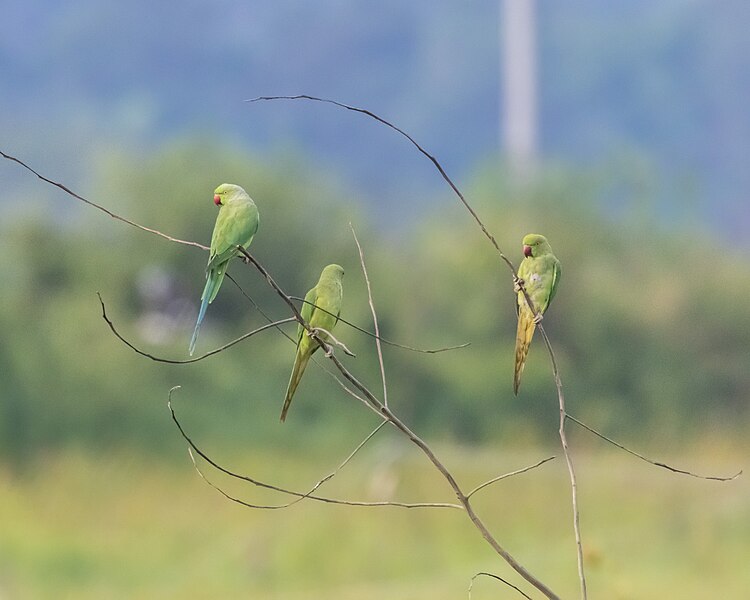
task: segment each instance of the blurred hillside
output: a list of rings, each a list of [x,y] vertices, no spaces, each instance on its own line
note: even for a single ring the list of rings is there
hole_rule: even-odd
[[[182,384],[177,403],[195,433],[229,446],[350,442],[375,420],[317,368],[310,369],[284,429],[276,422],[293,355],[292,344],[272,330],[192,366],[159,365],[135,354],[112,335],[101,318],[95,291],[100,291],[119,330],[138,345],[158,355],[184,359],[202,288],[205,253],[129,228],[30,178],[15,194],[33,208],[37,194],[48,194],[71,217],[66,225],[40,210],[2,224],[0,273],[7,286],[0,298],[0,324],[7,340],[0,351],[0,370],[4,375],[0,420],[2,453],[20,459],[46,447],[121,445],[160,448],[175,435],[164,406],[169,387]],[[391,401],[406,421],[428,435],[468,442],[553,440],[557,421],[556,402],[543,345],[534,343],[519,398],[510,392],[515,316],[510,276],[462,207],[448,196],[407,234],[387,237],[369,228],[356,196],[295,154],[261,157],[202,139],[184,139],[152,155],[102,154],[92,168],[94,183],[86,195],[131,218],[176,236],[208,243],[215,212],[210,192],[222,179],[247,185],[260,209],[261,227],[251,250],[289,293],[301,295],[316,281],[321,266],[335,260],[346,268],[344,317],[370,329],[366,293],[348,223],[352,220],[363,241],[384,337],[425,349],[471,341],[469,348],[431,356],[386,347]],[[508,189],[502,172],[490,167],[478,170],[465,190],[507,254],[518,263],[522,235],[532,230],[546,233],[563,265],[563,280],[545,325],[557,349],[571,412],[605,431],[629,438],[669,443],[693,433],[709,437],[743,432],[750,422],[747,349],[750,345],[750,263],[726,238],[714,238],[686,222],[667,230],[648,208],[651,183],[645,171],[615,181],[601,173],[548,172],[525,190]],[[197,349],[202,353],[266,322],[228,280],[209,312]],[[377,391],[379,380],[372,340],[342,325],[337,333],[358,355],[346,363]],[[275,319],[288,314],[254,270],[238,262],[230,270],[240,285]],[[616,218],[597,205],[614,187],[625,199]]]
[[[9,3],[0,22],[0,72],[2,76],[0,127],[13,150],[73,183],[85,181],[90,161],[104,148],[117,146],[139,151],[200,128],[216,139],[242,140],[266,152],[291,144],[337,173],[345,174],[363,193],[383,225],[404,217],[401,204],[424,206],[443,190],[427,165],[384,130],[321,106],[243,105],[242,99],[272,93],[311,93],[363,105],[399,123],[443,159],[449,171],[465,179],[478,161],[497,151],[499,135],[499,22],[498,1],[454,2],[305,2],[298,0],[246,3],[229,0],[214,6],[192,0],[175,5],[137,0],[125,4],[47,1]],[[746,168],[750,147],[750,41],[746,34],[750,5],[742,0],[631,2],[579,0],[562,3],[538,1],[541,151],[544,159],[563,160],[580,169],[598,168],[623,152],[641,156],[658,172],[661,185],[651,199],[658,204],[660,217],[669,223],[674,211],[689,212],[738,237],[746,248],[750,237],[750,171]]]

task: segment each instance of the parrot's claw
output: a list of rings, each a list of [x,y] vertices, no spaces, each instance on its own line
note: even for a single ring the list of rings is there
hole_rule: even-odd
[[[242,255],[244,256],[241,256],[241,260],[247,265],[251,264],[250,263],[250,259],[246,256]]]
[[[543,315],[540,313],[536,315],[533,320],[534,324],[537,325],[543,320]]]
[[[325,353],[326,358],[331,358],[333,354],[333,350],[330,346],[326,348]]]
[[[516,276],[514,276],[513,281],[514,285],[513,290],[514,288],[514,292],[519,293],[523,290],[523,286],[525,285],[525,281],[522,279]]]

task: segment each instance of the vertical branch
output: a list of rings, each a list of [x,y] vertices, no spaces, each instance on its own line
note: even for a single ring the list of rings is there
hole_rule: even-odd
[[[584,567],[584,562],[580,528],[580,519],[578,505],[576,476],[571,456],[569,451],[565,429],[565,423],[567,419],[567,415],[563,390],[555,355],[547,335],[540,323],[538,328],[545,342],[551,361],[556,389],[558,397],[560,417],[559,422],[559,435],[569,474],[571,490],[574,532],[577,550],[577,563],[581,594],[583,600],[587,600],[587,588]]]
[[[380,334],[377,316],[373,301],[370,282],[364,260],[363,252],[355,231],[350,221],[349,225],[359,252],[360,262],[365,280],[368,294],[368,300],[373,319],[375,335],[375,339],[381,376],[383,391],[383,404],[388,408],[387,387],[382,350]]]

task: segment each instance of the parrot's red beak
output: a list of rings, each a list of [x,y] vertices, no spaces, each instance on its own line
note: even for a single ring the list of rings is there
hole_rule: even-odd
[[[215,205],[220,206],[221,204],[221,197],[217,194],[215,194],[214,197],[213,202],[214,200]]]
[[[523,248],[523,253],[525,257],[531,257],[532,255],[532,250],[531,246],[527,245],[524,245]]]

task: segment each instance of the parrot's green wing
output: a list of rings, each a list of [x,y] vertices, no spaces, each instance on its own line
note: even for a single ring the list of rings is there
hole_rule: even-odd
[[[560,280],[561,274],[561,266],[559,260],[555,259],[553,269],[553,276],[551,289],[547,303],[547,307],[554,297]]]
[[[258,210],[254,203],[244,203],[237,207],[226,207],[221,210],[216,222],[211,241],[211,255],[206,270],[208,271],[233,257],[238,253],[237,246],[248,247],[258,229],[259,219]]]
[[[312,315],[314,311],[314,306],[316,302],[316,288],[314,287],[308,291],[304,299],[305,300],[301,308],[300,313],[304,321],[309,324],[311,321]],[[301,341],[305,329],[300,323],[297,330],[297,344]]]

